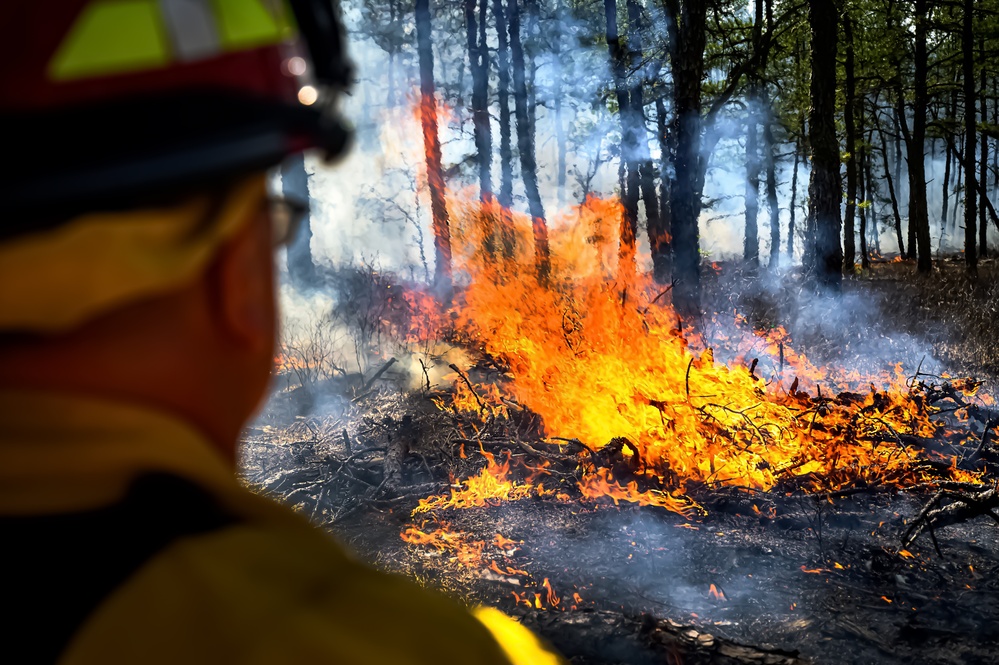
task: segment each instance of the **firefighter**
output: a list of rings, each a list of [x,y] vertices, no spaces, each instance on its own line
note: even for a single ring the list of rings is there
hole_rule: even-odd
[[[242,488],[234,474],[238,433],[265,394],[276,340],[273,249],[288,240],[296,207],[268,196],[264,171],[294,153],[313,147],[331,158],[344,151],[349,135],[334,109],[350,78],[338,16],[329,0],[55,0],[0,4],[0,132],[4,133],[0,205],[0,553],[7,618],[2,626],[5,660],[21,663],[539,663],[563,662],[530,632],[495,610],[468,610],[403,580],[363,567],[295,514]]]

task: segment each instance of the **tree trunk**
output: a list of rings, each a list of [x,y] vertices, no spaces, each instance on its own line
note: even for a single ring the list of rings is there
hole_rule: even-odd
[[[604,0],[604,8],[606,27],[606,38],[611,67],[613,73],[618,112],[622,133],[620,172],[621,176],[621,198],[624,212],[620,232],[619,269],[620,274],[633,273],[636,253],[637,221],[639,190],[639,176],[637,162],[637,142],[636,129],[632,121],[632,110],[627,82],[627,67],[618,29],[616,0]]]
[[[658,284],[668,284],[671,279],[671,260],[670,237],[671,210],[670,205],[672,179],[668,172],[668,164],[673,151],[665,106],[662,98],[656,98],[657,136],[661,154],[660,163],[661,167],[660,180],[660,211],[658,228],[649,227],[649,236],[653,265],[653,277]]]
[[[566,202],[567,156],[567,145],[566,134],[562,117],[563,73],[562,63],[564,46],[563,42],[564,36],[563,27],[567,18],[563,5],[559,2],[556,9],[555,33],[553,37],[554,43],[554,57],[552,61],[554,85],[553,96],[555,129],[557,148],[557,189],[558,203],[560,208],[564,207]]]
[[[854,48],[852,22],[848,9],[845,9],[842,16],[845,44],[845,105],[844,109],[846,177],[847,190],[844,223],[844,267],[848,272],[852,272],[856,263],[855,250],[855,221],[857,209],[857,172],[856,135],[856,96]]]
[[[927,11],[927,0],[915,0],[914,31],[915,35],[914,64],[914,94],[912,131],[907,144],[909,183],[909,224],[913,228],[916,244],[917,268],[919,272],[929,272],[932,268],[931,243],[926,194],[925,157],[926,122],[928,100],[927,89],[927,69],[928,65],[926,32],[928,20]],[[909,233],[911,242],[913,233]]]
[[[882,254],[880,242],[880,232],[878,224],[878,218],[872,203],[878,197],[878,187],[872,173],[872,163],[871,150],[865,147],[864,154],[864,169],[867,185],[866,190],[868,199],[872,201],[871,212],[871,237],[874,243],[874,250],[879,256]],[[866,146],[873,146],[873,128],[869,130]],[[864,267],[869,267],[869,261]]]
[[[963,191],[962,179],[964,178],[964,172],[963,167],[964,165],[963,158],[955,157],[954,166],[954,179],[955,185],[954,192],[954,200],[951,209],[951,221],[950,225],[952,232],[956,234],[958,217],[958,194]],[[959,146],[957,140],[955,140],[954,150],[957,151]],[[963,145],[963,134],[960,141]]]
[[[868,211],[870,207],[871,198],[868,192],[864,169],[867,159],[866,148],[861,146],[856,157],[857,190],[859,198],[856,206],[859,213],[859,229],[860,247],[861,269],[870,269],[868,241]],[[859,111],[857,115],[858,123],[855,129],[862,138],[864,134],[863,113]]]
[[[492,7],[496,26],[497,42],[497,98],[499,109],[500,147],[500,192],[498,198],[500,206],[500,231],[504,256],[509,259],[514,255],[515,237],[509,212],[513,202],[513,161],[511,115],[509,105],[510,67],[506,14],[502,0],[493,0]]]
[[[898,100],[895,111],[893,115],[894,147],[894,179],[897,189],[897,196],[899,201],[906,200],[904,189],[904,182],[901,177],[903,154],[902,148],[903,144],[901,131],[900,110],[904,117],[904,96],[900,84],[896,95]],[[915,258],[915,245],[914,236],[910,240],[909,247],[910,255],[902,254],[909,258]]]
[[[431,36],[431,18],[428,0],[416,0],[415,9],[421,90],[421,121],[426,161],[428,186],[430,193],[435,245],[435,288],[444,298],[449,298],[452,287],[452,259],[448,213],[446,205],[446,193],[441,162],[441,151],[438,130],[437,108],[435,95],[434,70]]]
[[[297,234],[287,247],[287,266],[290,283],[299,291],[315,286],[316,282],[316,267],[311,252],[311,240],[313,235],[311,229],[311,214],[306,217]],[[308,175],[305,169],[303,154],[297,154],[286,159],[281,166],[281,183],[283,197],[307,203],[311,200],[308,188]]]
[[[904,96],[901,81],[898,81],[896,94],[897,102],[895,117],[899,130],[899,134],[903,137],[906,148],[906,159],[909,161],[911,137],[907,119],[905,115]],[[911,216],[911,191],[907,206],[907,235],[908,251],[906,255],[907,259],[917,259],[916,227]],[[907,169],[907,181],[911,187],[912,178],[911,171]],[[901,190],[901,181],[896,180]],[[898,174],[898,167],[895,172]]]
[[[797,198],[798,180],[800,156],[800,147],[797,141],[795,141],[794,152],[794,161],[791,185],[790,213],[787,238],[786,253],[789,262],[793,262],[794,252],[794,240],[797,206]]]
[[[945,150],[948,152],[945,156],[945,171],[942,192],[941,229],[940,251],[942,251],[943,244],[943,240],[946,234],[946,229],[951,186],[952,165],[954,161],[952,154],[955,150],[954,134],[948,129],[945,141]],[[956,87],[951,93],[950,112],[948,117],[952,119],[957,119],[957,109],[958,95]]]
[[[700,276],[699,221],[701,206],[701,86],[704,69],[704,51],[706,43],[706,4],[698,1],[684,2],[679,16],[672,17],[675,28],[675,39],[670,40],[673,69],[673,133],[676,147],[672,155],[671,212],[671,245],[673,253],[674,291],[674,303],[681,314],[689,317],[700,315]]]
[[[513,160],[511,115],[509,105],[510,68],[506,18],[502,0],[493,0],[492,8],[496,23],[497,43],[497,62],[498,84],[497,94],[499,110],[501,175],[499,202],[504,208],[510,208],[512,203]]]
[[[772,270],[779,267],[780,244],[780,223],[778,193],[776,175],[775,141],[773,134],[772,111],[769,101],[769,94],[764,92],[764,111],[766,115],[763,127],[764,146],[766,166],[766,181],[768,208],[770,216],[770,244],[769,267]]]
[[[988,156],[989,148],[987,134],[983,131],[981,139],[979,178],[980,188],[978,253],[983,258],[988,257],[986,204],[988,175]],[[981,87],[980,92],[981,118],[983,123],[987,122],[988,115],[986,90],[987,86],[987,69],[985,65],[986,52],[985,47],[985,40],[983,35],[979,35],[979,48],[982,64],[980,76]]]
[[[388,53],[389,59],[387,71],[386,104],[387,108],[394,108],[397,103],[397,97],[395,79],[396,60],[400,46],[396,36],[402,32],[398,23],[398,0],[390,0],[389,5],[389,34],[391,35],[388,47]]]
[[[839,290],[842,280],[843,255],[840,236],[842,228],[840,216],[841,186],[839,174],[839,146],[835,126],[837,29],[837,14],[835,0],[812,0],[809,6],[811,42],[811,81],[810,85],[811,107],[809,117],[809,136],[812,153],[812,167],[809,185],[809,211],[814,220],[814,266],[818,284],[828,289]]]
[[[472,84],[472,105],[474,140],[477,156],[481,201],[488,202],[492,197],[491,170],[492,153],[490,124],[488,102],[488,52],[484,32],[486,21],[486,0],[482,0],[482,6],[477,19],[476,14],[477,0],[465,0],[464,6],[466,26],[467,47]]]
[[[965,117],[965,141],[964,152],[965,190],[964,194],[965,208],[964,220],[965,224],[965,259],[968,272],[977,275],[976,220],[976,191],[974,178],[976,150],[976,122],[973,32],[973,16],[974,0],[964,0],[963,6],[962,41]]]
[[[894,223],[899,251],[900,256],[906,257],[906,249],[902,229],[901,218],[897,196],[889,164],[886,139],[880,121],[877,126],[880,139],[881,151],[883,159],[883,167],[889,192],[894,219]]]
[[[644,48],[641,36],[643,27],[640,8],[636,0],[626,0],[629,22],[628,40],[629,56],[634,79],[629,94],[630,123],[634,134],[639,186],[645,210],[650,239],[661,234],[662,226],[659,201],[655,186],[656,170],[653,164],[649,147],[649,138],[645,115],[644,86],[646,79],[654,77],[656,73],[643,66]]]
[[[748,107],[746,131],[746,158],[745,213],[745,225],[743,259],[747,264],[755,266],[759,260],[759,250],[758,219],[759,207],[760,165],[757,126],[758,123],[756,109],[759,103],[759,96],[757,90],[757,84],[753,83],[747,96]]]
[[[761,163],[759,151],[758,130],[761,100],[760,90],[761,86],[760,79],[755,72],[750,74],[747,96],[746,170],[745,211],[744,261],[753,266],[757,265],[759,261],[759,194]],[[761,49],[763,22],[763,1],[755,1],[755,13],[752,34],[753,53],[759,53]]]
[[[538,185],[534,135],[531,130],[528,108],[528,94],[526,80],[525,58],[520,33],[520,9],[517,0],[509,0],[509,31],[514,91],[514,102],[517,127],[518,149],[520,158],[522,179],[524,183],[532,224],[535,246],[535,256],[538,279],[542,281],[547,280],[550,270],[550,258],[547,223]]]
[[[766,178],[768,209],[770,214],[770,254],[768,264],[769,268],[773,270],[779,267],[780,243],[780,226],[778,197],[777,193],[775,143],[773,132],[773,112],[768,86],[764,83],[761,88],[761,107],[764,114],[763,125],[764,155],[766,171]],[[773,29],[773,0],[765,0],[767,37],[771,37]],[[761,65],[761,71],[766,72],[766,56]],[[765,53],[768,57],[769,50]]]

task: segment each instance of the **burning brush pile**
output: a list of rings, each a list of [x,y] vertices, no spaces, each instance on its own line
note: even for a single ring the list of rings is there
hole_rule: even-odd
[[[781,328],[756,330],[740,317],[688,326],[671,307],[670,291],[634,269],[634,258],[618,256],[621,209],[616,202],[593,198],[551,223],[551,265],[540,279],[535,268],[530,220],[486,205],[450,203],[456,286],[444,299],[424,290],[383,281],[386,306],[379,324],[396,349],[414,359],[414,388],[401,392],[375,389],[375,382],[409,363],[390,360],[325,412],[287,428],[259,428],[248,440],[245,464],[249,481],[285,498],[389,568],[412,570],[385,560],[386,545],[367,532],[376,513],[406,555],[440,563],[441,575],[415,573],[441,587],[467,573],[473,581],[449,590],[531,614],[526,620],[559,641],[538,611],[589,609],[591,615],[571,630],[595,630],[593,610],[638,606],[646,618],[654,607],[640,601],[644,585],[635,581],[625,601],[582,574],[568,575],[574,555],[551,533],[569,524],[603,524],[599,516],[633,509],[684,530],[723,538],[730,529],[754,530],[762,541],[787,538],[780,529],[796,528],[817,540],[819,553],[797,551],[792,571],[840,573],[888,557],[891,570],[930,564],[908,549],[925,530],[939,552],[938,529],[982,514],[998,521],[994,482],[999,409],[974,380],[893,369],[873,376],[814,366]],[[673,635],[669,648],[688,654],[723,643],[701,630],[642,619],[629,628],[615,623],[617,633]],[[710,615],[739,594],[709,576],[689,585],[701,588],[695,619]],[[620,567],[628,566],[635,549],[658,552],[649,529],[627,522]],[[830,518],[840,501],[869,496],[872,509],[841,524]],[[870,531],[879,541],[837,554],[831,539],[852,531]],[[793,655],[759,651],[754,662],[793,662]],[[919,505],[898,511],[884,497],[910,495]],[[756,633],[746,623],[731,636],[750,640]],[[584,658],[579,662],[639,662],[626,658]],[[545,524],[532,532],[547,543],[530,540],[529,518]],[[776,642],[798,637],[762,630]],[[878,518],[887,512],[895,520],[893,532]],[[483,580],[499,585],[490,592],[476,586]],[[660,572],[655,585],[677,572]],[[352,519],[366,525],[350,532]],[[797,611],[791,601],[781,611]]]

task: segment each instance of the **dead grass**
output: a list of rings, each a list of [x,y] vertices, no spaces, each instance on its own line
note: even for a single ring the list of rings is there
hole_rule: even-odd
[[[845,279],[840,297],[820,297],[811,290],[799,268],[773,276],[764,269],[752,270],[736,263],[722,264],[719,271],[707,269],[705,280],[705,309],[713,314],[730,314],[734,310],[747,317],[750,324],[761,330],[782,324],[791,334],[793,342],[819,364],[851,363],[861,365],[902,363],[911,374],[919,364],[985,380],[994,389],[999,383],[999,259],[982,260],[977,280],[968,279],[962,259],[958,257],[938,261],[931,275],[919,275],[911,262],[875,264],[872,269]]]

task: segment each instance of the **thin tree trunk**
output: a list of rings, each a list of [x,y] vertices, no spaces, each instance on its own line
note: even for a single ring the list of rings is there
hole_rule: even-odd
[[[506,13],[502,0],[492,0],[492,10],[494,15],[497,38],[497,98],[499,109],[500,147],[500,192],[498,198],[500,206],[500,232],[504,256],[508,259],[513,257],[515,248],[515,236],[510,213],[513,201],[513,161],[511,115],[509,103],[510,67]]]
[[[964,191],[964,187],[962,183],[964,176],[964,165],[963,158],[959,159],[955,156],[954,169],[954,178],[955,186],[953,191],[954,197],[951,214],[951,232],[956,234],[958,217],[958,194]],[[958,149],[958,143],[955,139],[954,149],[956,153]],[[964,137],[962,133],[961,140],[962,147]],[[964,204],[962,200],[962,208]]]
[[[556,8],[556,15],[554,41],[553,75],[554,83],[553,97],[555,130],[557,147],[557,192],[559,208],[564,207],[566,200],[567,161],[567,140],[562,115],[563,73],[562,61],[564,44],[563,45],[564,35],[563,28],[566,18],[563,5],[560,1]]]
[[[540,32],[539,23],[539,11],[537,0],[523,0],[523,9],[522,16],[525,20],[520,42],[525,59],[528,122],[529,132],[532,139],[532,145],[535,144],[536,131],[537,93],[536,77],[537,71],[536,59],[537,41],[535,37]]]
[[[945,156],[945,170],[942,191],[940,246],[938,252],[942,252],[946,230],[952,177],[951,179],[954,145],[954,134],[948,129],[945,141],[945,149],[947,153]],[[958,97],[956,88],[952,91],[951,98],[949,118],[956,119],[957,115],[957,105]]]
[[[743,260],[754,267],[759,262],[759,248],[758,221],[759,205],[760,165],[757,126],[756,107],[759,101],[755,83],[750,86],[747,100],[749,108],[747,115],[746,138],[746,157],[745,214],[745,226]]]
[[[812,0],[809,6],[811,42],[811,66],[809,136],[812,153],[812,166],[809,187],[809,210],[814,219],[815,236],[813,250],[815,271],[819,285],[837,291],[841,286],[843,258],[841,240],[842,223],[840,217],[841,186],[839,174],[839,145],[835,130],[837,27],[838,19],[835,0]]]
[[[989,255],[987,240],[987,231],[986,200],[987,196],[986,185],[988,181],[988,159],[989,147],[987,134],[983,131],[981,139],[979,178],[980,188],[978,253],[983,259]],[[986,52],[984,35],[979,35],[979,50],[982,62],[980,81],[981,86],[980,93],[981,117],[983,123],[987,122],[988,114],[986,89],[987,91],[987,69],[985,65]]]
[[[632,111],[627,83],[627,66],[618,28],[616,0],[604,0],[606,38],[611,67],[613,73],[618,112],[622,133],[621,158],[619,175],[621,176],[621,198],[624,212],[620,231],[619,270],[623,275],[633,273],[635,266],[639,188],[639,178],[636,153],[637,139],[632,121]]]
[[[764,93],[764,111],[766,115],[763,126],[764,146],[766,166],[766,181],[768,208],[770,215],[770,243],[769,268],[773,270],[779,267],[780,245],[780,220],[777,183],[776,176],[775,142],[773,132],[773,127],[768,93]]]
[[[492,154],[491,149],[491,136],[488,103],[488,52],[483,33],[479,26],[484,29],[486,20],[485,6],[477,19],[476,14],[477,0],[465,0],[464,7],[466,26],[466,37],[470,71],[472,80],[472,93],[471,97],[473,118],[473,129],[479,173],[480,198],[484,203],[492,199],[491,169]]]
[[[773,112],[769,90],[765,82],[761,87],[761,107],[764,115],[763,122],[764,155],[766,171],[767,198],[770,217],[770,252],[768,264],[769,268],[773,270],[779,267],[780,243],[780,226],[776,176],[775,142],[773,132]],[[765,0],[767,37],[771,37],[773,30],[773,0]],[[766,72],[766,57],[761,64],[761,71]],[[769,48],[765,53],[769,55]]]
[[[316,285],[316,267],[311,252],[311,240],[313,235],[311,228],[311,214],[304,221],[296,236],[287,247],[287,266],[290,283],[300,291]],[[308,176],[304,164],[304,155],[298,154],[287,158],[281,166],[281,178],[282,194],[287,198],[307,203],[311,200],[308,187]]]
[[[887,183],[894,220],[897,242],[900,256],[906,257],[906,249],[903,236],[901,218],[898,201],[893,180],[890,169],[886,141],[881,123],[877,122],[877,127],[880,140],[881,152],[883,160],[883,167]]]
[[[650,242],[653,235],[660,235],[661,224],[659,201],[655,186],[656,171],[653,164],[649,147],[649,139],[645,116],[644,85],[646,77],[656,75],[641,66],[644,56],[642,37],[642,19],[639,5],[636,0],[625,0],[629,19],[628,41],[629,57],[634,79],[629,92],[629,104],[630,122],[633,134],[635,155],[633,161],[638,167],[638,184],[645,210]]]
[[[415,9],[421,90],[421,122],[424,141],[428,186],[430,193],[435,245],[435,289],[446,298],[450,297],[452,286],[452,260],[448,211],[446,205],[446,193],[441,161],[434,79],[434,66],[431,37],[431,18],[428,0],[416,0]]]
[[[852,272],[856,262],[855,251],[855,221],[857,209],[857,172],[856,135],[856,92],[854,47],[852,21],[848,10],[844,10],[842,17],[845,43],[845,105],[844,109],[846,177],[847,190],[844,223],[844,266],[847,271]]]
[[[670,204],[672,179],[667,171],[672,149],[665,104],[660,96],[656,100],[657,134],[660,150],[660,203],[659,227],[655,228],[649,225],[649,236],[653,265],[653,277],[658,284],[668,284],[671,278],[671,264],[670,235],[671,211]]]
[[[973,32],[973,16],[974,0],[964,0],[963,6],[962,41],[965,117],[965,138],[964,155],[965,189],[964,197],[965,205],[965,259],[968,272],[977,276],[976,219],[976,193],[974,181],[976,148],[976,123]]]
[[[750,82],[747,95],[746,164],[745,210],[744,261],[753,266],[759,263],[759,195],[761,164],[759,149],[758,132],[760,105],[760,82],[755,73],[750,76]],[[759,53],[762,39],[763,17],[763,1],[757,0],[755,4],[755,14],[752,33],[752,41],[754,53]]]
[[[538,185],[534,137],[531,131],[528,107],[528,96],[524,53],[520,33],[520,10],[517,0],[509,0],[509,30],[514,91],[514,101],[522,179],[524,183],[531,217],[535,247],[535,256],[538,279],[543,282],[548,278],[550,271],[550,258],[547,223]]]
[[[897,187],[898,201],[907,200],[904,189],[905,183],[901,177],[901,173],[903,158],[903,153],[902,148],[903,144],[901,128],[900,111],[902,114],[902,119],[904,119],[904,97],[900,82],[897,91],[897,104],[893,117],[894,147],[894,181]],[[907,258],[915,258],[915,245],[914,234],[909,245],[910,255],[902,254]]]
[[[872,201],[870,220],[871,218],[871,235],[874,245],[874,250],[879,256],[882,254],[880,242],[880,230],[878,224],[878,216],[873,206],[873,202],[878,196],[878,186],[872,175],[872,160],[870,148],[864,150],[864,171],[867,184],[866,190],[868,199]],[[866,146],[873,146],[873,127],[869,131]],[[863,267],[869,267],[869,263]]]
[[[915,0],[914,32],[915,36],[913,120],[911,136],[907,142],[909,182],[909,223],[913,227],[916,243],[917,269],[921,272],[929,272],[932,268],[931,243],[926,195],[925,156],[926,120],[928,100],[927,89],[927,70],[928,66],[927,47],[927,0]]]
[[[857,161],[857,187],[859,199],[857,205],[859,216],[859,228],[860,248],[861,268],[865,270],[870,268],[868,241],[868,210],[870,206],[870,198],[868,194],[867,185],[864,173],[864,166],[867,160],[866,148],[861,146],[856,157]],[[864,134],[863,113],[858,109],[857,117],[859,122],[855,130],[862,138]]]
[[[500,144],[501,180],[499,199],[501,206],[508,209],[512,206],[513,168],[512,134],[511,115],[509,105],[510,69],[506,13],[502,0],[493,0],[492,9],[496,23],[497,43],[497,94],[499,110]]]
[[[867,162],[867,146],[864,142],[864,114],[863,97],[855,109],[857,113],[857,124],[856,131],[861,140],[861,144],[857,151],[857,187],[859,199],[857,209],[860,215],[860,267],[865,270],[871,268],[871,256],[867,246],[867,219],[869,209],[872,213],[874,209],[871,205],[871,197],[867,187],[867,182],[864,177],[864,166]]]
[[[400,33],[398,22],[398,0],[390,0],[389,5],[389,20],[390,26],[389,30],[390,38],[388,52],[389,58],[387,75],[386,106],[390,108],[396,107],[396,101],[397,97],[395,79],[396,58],[399,50],[399,45],[395,36]]]
[[[999,127],[999,78],[994,77],[992,82],[993,86],[993,116],[992,123],[994,127]],[[993,172],[993,194],[999,189],[999,144],[996,149],[992,150],[993,162],[992,166]]]
[[[797,202],[797,188],[799,169],[799,164],[803,150],[803,144],[806,140],[805,115],[803,111],[799,116],[799,122],[798,135],[795,139],[794,146],[795,159],[794,163],[791,190],[790,215],[787,242],[787,257],[789,262],[793,262],[794,256],[794,243],[796,228]],[[801,64],[802,44],[799,40],[795,45],[794,54],[794,70],[799,71]],[[803,260],[807,268],[807,257],[808,253],[806,241],[806,249],[804,253]]]
[[[786,254],[789,262],[792,262],[794,257],[794,241],[797,206],[797,198],[798,180],[800,156],[800,148],[796,140],[794,152],[794,162],[792,174],[790,207],[789,212],[790,214],[786,250]]]

